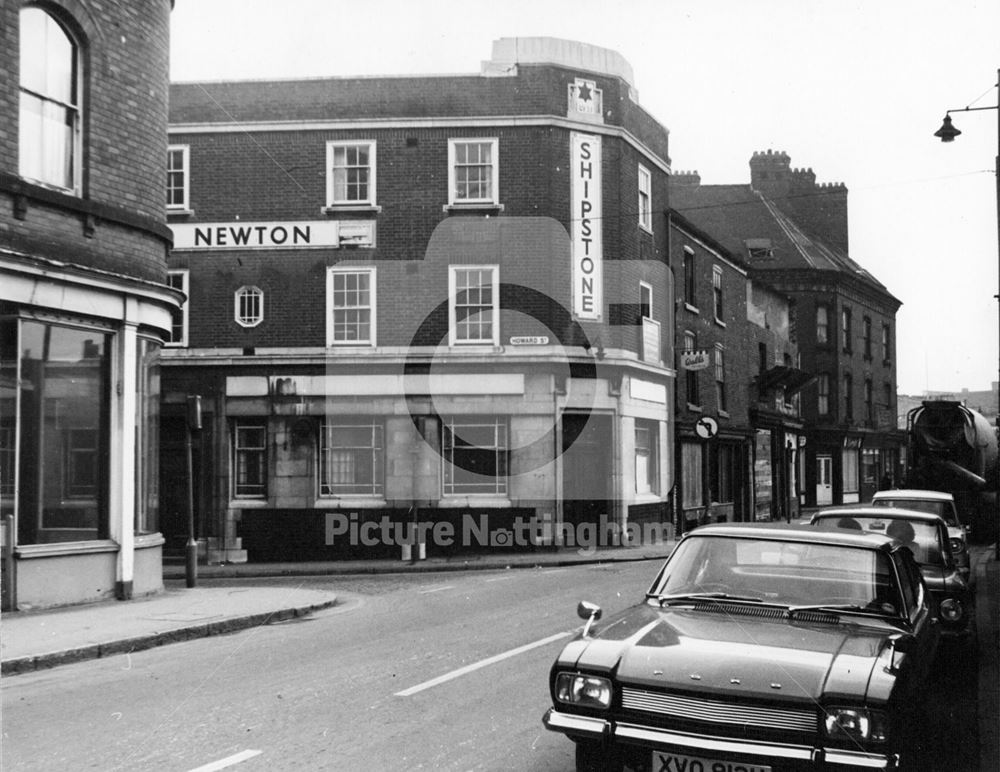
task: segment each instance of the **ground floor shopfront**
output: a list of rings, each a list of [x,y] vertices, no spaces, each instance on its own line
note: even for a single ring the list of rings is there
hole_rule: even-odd
[[[555,366],[545,361],[448,363],[423,372],[399,362],[354,362],[285,364],[276,356],[241,365],[178,357],[165,366],[162,436],[162,519],[168,550],[178,550],[189,536],[188,497],[195,503],[194,533],[208,562],[406,557],[483,550],[528,549],[563,546],[591,549],[631,540],[669,536],[668,494],[673,484],[672,440],[667,410],[673,392],[669,374],[658,368],[588,362]],[[201,396],[201,429],[190,434],[193,486],[187,489],[188,396]]]
[[[3,610],[22,610],[149,594],[162,589],[162,538],[158,530],[158,469],[159,351],[170,322],[170,309],[179,306],[180,295],[161,285],[68,266],[38,257],[0,251],[0,514],[3,520]]]
[[[803,456],[804,504],[810,507],[818,507],[869,502],[876,491],[901,485],[905,463],[905,433],[901,431],[876,432],[861,430],[813,430],[807,437]]]

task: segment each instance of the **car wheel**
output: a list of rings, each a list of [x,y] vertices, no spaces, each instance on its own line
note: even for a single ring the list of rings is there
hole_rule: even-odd
[[[623,756],[619,748],[608,747],[600,743],[588,742],[577,742],[576,747],[575,764],[577,772],[622,772],[624,768]]]

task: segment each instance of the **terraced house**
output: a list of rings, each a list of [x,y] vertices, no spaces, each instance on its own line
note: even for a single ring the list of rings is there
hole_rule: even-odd
[[[197,530],[212,560],[309,559],[541,545],[616,538],[631,525],[665,523],[672,480],[673,293],[667,253],[667,130],[640,106],[630,65],[614,51],[548,37],[498,40],[478,74],[172,84],[171,91],[167,213],[174,238],[169,280],[190,299],[176,315],[163,366],[163,529],[169,545],[181,545],[186,531],[183,473],[187,397],[201,396],[204,428],[195,436]],[[416,532],[418,544],[400,544]]]

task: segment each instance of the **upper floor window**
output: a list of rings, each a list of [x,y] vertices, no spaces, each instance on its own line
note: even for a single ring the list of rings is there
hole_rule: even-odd
[[[874,404],[873,383],[871,379],[865,378],[863,387],[864,389],[863,395],[865,412],[865,419],[870,423],[874,422],[875,417]]]
[[[687,369],[685,373],[686,404],[696,406],[700,405],[698,370]],[[684,336],[684,348],[688,351],[694,351],[697,345],[697,341],[694,333],[690,331],[685,331]]]
[[[715,376],[716,388],[717,410],[724,413],[727,409],[725,376],[724,355],[724,350],[721,344],[717,344],[715,352]]]
[[[262,290],[255,286],[245,286],[238,289],[235,294],[234,305],[235,320],[243,327],[253,327],[258,325],[263,321],[264,307],[264,295]]]
[[[683,258],[684,286],[684,299],[685,303],[693,307],[697,307],[695,293],[696,288],[695,273],[695,255],[693,250],[685,245]]]
[[[20,94],[18,151],[20,176],[28,179],[75,193],[80,193],[81,117],[80,51],[77,44],[63,26],[47,12],[36,6],[29,6],[20,11]]]
[[[449,277],[449,317],[450,345],[477,344],[497,345],[499,340],[498,320],[498,268],[494,266],[452,266]]]
[[[889,324],[883,323],[882,328],[881,344],[882,346],[882,358],[884,363],[888,363],[892,360],[891,337],[891,332]]]
[[[841,326],[842,350],[848,353],[852,351],[852,313],[850,308],[843,308],[841,312]]]
[[[638,168],[638,207],[639,225],[646,230],[652,231],[652,207],[651,176],[649,170],[640,165]]]
[[[716,321],[723,322],[724,318],[723,290],[722,279],[722,269],[717,266],[713,266],[713,299],[714,317]]]
[[[828,374],[820,374],[817,379],[817,388],[818,394],[817,411],[820,416],[827,416],[830,412],[830,378]]]
[[[376,315],[375,268],[338,268],[329,268],[327,282],[328,310],[327,321],[327,345],[376,345]]]
[[[843,385],[844,417],[845,421],[853,421],[854,416],[853,401],[853,377],[851,373],[845,373],[843,377]]]
[[[645,282],[640,282],[640,307],[639,312],[640,318],[653,319],[653,314],[652,310],[653,304],[652,296],[653,290],[651,285]]]
[[[872,322],[870,317],[866,316],[863,319],[863,355],[865,359],[872,359]]]
[[[189,299],[185,298],[180,308],[171,310],[171,333],[165,341],[166,346],[188,346],[188,315]],[[184,270],[168,271],[167,280],[168,286],[182,291],[189,296],[189,270]]]
[[[375,205],[376,145],[374,141],[332,141],[327,143],[327,206],[350,205]]]
[[[827,344],[829,341],[829,310],[827,306],[823,305],[816,306],[816,338],[817,344]]]
[[[167,165],[167,209],[174,209],[185,210],[189,208],[189,145],[172,145],[168,148]]]
[[[488,204],[495,205],[499,203],[498,188],[498,139],[449,139],[448,153],[449,173],[449,204]]]

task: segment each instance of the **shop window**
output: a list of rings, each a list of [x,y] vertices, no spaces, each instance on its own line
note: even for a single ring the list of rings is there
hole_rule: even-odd
[[[172,145],[168,147],[167,164],[167,210],[189,210],[189,145]]]
[[[374,345],[376,341],[376,315],[375,268],[331,268],[328,273],[327,288],[329,313],[328,318],[327,345]]]
[[[842,450],[842,468],[843,492],[846,500],[849,494],[857,494],[859,490],[859,454],[857,450],[849,449]]]
[[[255,327],[263,321],[264,315],[264,292],[256,286],[244,286],[237,290],[234,297],[234,311],[236,323],[244,327]]]
[[[701,443],[682,443],[681,449],[682,461],[682,507],[687,510],[704,506],[703,490],[702,449]]]
[[[503,495],[507,493],[508,461],[507,420],[502,417],[489,417],[479,418],[462,416],[445,419],[442,434],[443,476],[443,491],[445,495]]]
[[[498,184],[498,139],[451,139],[448,144],[449,182],[449,205],[471,204],[486,205],[499,205]]]
[[[376,143],[372,141],[336,141],[327,143],[327,207],[350,205],[375,206],[376,154]]]
[[[656,494],[659,489],[659,439],[658,424],[652,421],[637,419],[635,429],[635,489],[637,494]]]
[[[494,266],[452,266],[449,275],[449,325],[451,345],[482,344],[498,345],[499,333],[496,321],[498,317],[498,268]]]
[[[189,283],[189,270],[176,270],[168,271],[167,280],[168,286],[183,291],[186,296],[179,308],[171,309],[171,326],[170,333],[165,342],[165,346],[188,346],[188,313],[190,296]]]
[[[27,6],[20,11],[20,95],[18,148],[19,172],[22,177],[76,194],[80,194],[81,132],[82,114],[80,72],[80,48],[68,31],[51,15],[38,6]]]
[[[383,424],[372,419],[354,421],[342,420],[325,422],[321,428],[320,457],[320,496],[341,496],[354,495],[379,496],[383,494],[384,466]]]
[[[258,419],[240,419],[233,423],[233,462],[234,478],[233,493],[236,498],[265,498],[267,494],[267,429],[265,421]]]
[[[113,335],[107,330],[26,318],[19,323],[15,319],[3,322],[3,337],[17,342],[19,361],[17,420],[22,429],[19,434],[18,540],[22,545],[108,538],[109,526],[109,446],[111,399],[110,378]]]
[[[651,176],[649,170],[641,165],[638,166],[638,212],[639,224],[643,229],[652,232],[652,205]]]
[[[734,502],[734,481],[736,477],[736,454],[734,446],[720,442],[711,443],[710,462],[710,488],[711,498],[714,503],[726,504]]]
[[[878,482],[879,452],[877,449],[869,448],[862,449],[861,470],[863,483],[867,486],[876,486]]]
[[[161,347],[159,341],[149,338],[139,337],[137,342],[136,375],[137,390],[136,409],[137,438],[135,508],[135,530],[137,534],[149,534],[159,531],[159,446],[160,402],[160,370],[159,357]]]

